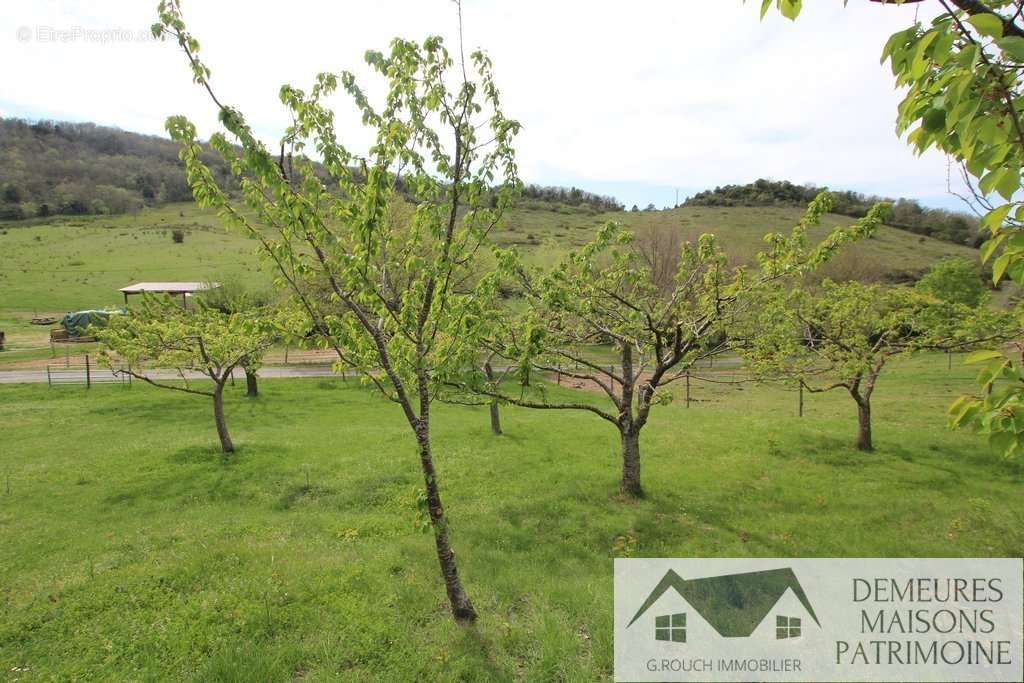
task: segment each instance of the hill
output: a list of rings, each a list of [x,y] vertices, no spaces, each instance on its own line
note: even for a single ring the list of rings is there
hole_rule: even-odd
[[[0,221],[63,215],[113,215],[192,200],[191,193],[185,181],[177,145],[170,140],[87,123],[0,119]],[[727,185],[698,193],[685,202],[686,207],[804,207],[823,188],[762,179],[747,185]],[[913,199],[893,200],[893,226],[935,238],[976,247],[984,240],[976,220],[965,214],[923,207]],[[524,186],[519,205],[522,209],[562,211],[564,207],[592,212],[618,212],[624,208],[617,199],[574,188],[531,185]],[[880,198],[842,190],[836,192],[836,214],[860,218]],[[208,150],[204,158],[220,181],[230,189],[234,184],[226,166],[216,153]]]
[[[923,207],[916,200],[903,198],[893,199],[840,190],[832,192],[836,198],[834,213],[855,217],[864,216],[872,205],[880,201],[893,202],[893,211],[890,221],[893,226],[913,232],[964,245],[979,247],[985,238],[975,217],[964,213]],[[787,181],[775,181],[761,179],[746,185],[726,185],[695,194],[684,203],[688,206],[731,207],[804,206],[825,188],[809,185],[796,185]]]
[[[253,255],[254,243],[241,235],[226,232],[214,215],[189,203],[179,203],[117,216],[52,217],[44,221],[10,222],[0,225],[0,311],[60,311],[120,304],[118,288],[139,280],[210,280],[237,279],[252,286],[270,287],[272,273]],[[591,240],[598,226],[614,219],[635,230],[669,230],[691,240],[704,232],[716,233],[734,263],[751,263],[767,232],[789,230],[801,216],[801,209],[784,207],[761,208],[683,207],[672,210],[644,212],[610,212],[562,204],[540,203],[514,208],[494,236],[501,246],[517,245],[531,263],[549,265],[570,249]],[[873,238],[851,248],[826,271],[834,278],[895,282],[915,280],[935,261],[954,256],[977,258],[976,250],[884,226]],[[818,239],[833,227],[853,221],[851,217],[830,215],[810,236]],[[183,231],[183,241],[175,244],[171,235],[176,230]]]
[[[178,159],[178,146],[169,139],[128,132],[92,124],[43,121],[34,122],[18,119],[0,119],[0,219],[16,219],[57,215],[117,214],[136,211],[144,207],[174,202],[191,201],[192,197],[184,177],[183,167]],[[228,168],[211,150],[204,157],[221,181],[230,182]]]
[[[0,220],[14,220],[62,215],[116,215],[193,199],[178,156],[179,146],[167,138],[139,134],[93,124],[0,118]],[[622,207],[616,199],[574,188],[531,185],[523,187],[522,202],[537,204],[555,203],[601,211],[620,211]],[[226,164],[211,149],[203,157],[225,187],[235,187]]]

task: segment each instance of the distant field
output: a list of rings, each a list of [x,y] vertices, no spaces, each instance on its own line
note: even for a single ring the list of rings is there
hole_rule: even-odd
[[[583,245],[598,226],[610,220],[618,221],[635,230],[656,227],[672,228],[693,241],[702,233],[713,233],[735,262],[752,262],[756,253],[764,248],[763,236],[768,233],[790,231],[804,213],[800,208],[744,207],[684,207],[672,210],[590,214],[568,207],[528,209],[520,207],[510,213],[504,227],[495,237],[499,243],[517,245],[531,255],[535,262],[547,264],[555,261],[566,248]],[[883,226],[873,238],[849,248],[836,265],[835,274],[856,277],[897,277],[901,279],[918,275],[940,259],[957,256],[973,259],[978,257],[978,250]],[[811,239],[821,239],[837,226],[848,225],[855,220],[845,216],[829,215],[810,234]]]
[[[119,288],[139,280],[215,280],[233,278],[253,286],[270,287],[272,274],[254,255],[255,244],[241,235],[227,232],[215,217],[189,203],[145,210],[131,215],[71,218],[61,217],[47,223],[0,223],[0,315],[12,312],[56,312],[122,304]],[[594,213],[567,206],[542,204],[536,209],[521,207],[511,211],[495,237],[498,244],[517,245],[536,263],[552,262],[568,249],[585,243],[606,220],[619,220],[629,227],[668,226],[692,238],[711,231],[737,260],[750,260],[761,246],[764,233],[790,229],[801,215],[800,209],[686,207],[674,210],[646,212]],[[919,272],[943,257],[958,255],[976,258],[976,250],[884,227],[876,237],[850,249],[883,272]],[[821,237],[834,226],[852,222],[849,218],[830,215],[812,237]],[[184,243],[173,244],[170,232],[176,228],[185,231]]]
[[[610,681],[612,557],[1019,557],[1024,553],[1022,468],[993,458],[979,437],[945,430],[944,409],[957,393],[973,385],[967,368],[936,355],[903,363],[881,380],[873,402],[877,453],[854,451],[855,415],[850,397],[838,393],[808,397],[806,417],[796,418],[796,393],[766,386],[694,384],[691,408],[680,400],[654,411],[642,441],[646,499],[631,504],[617,500],[618,442],[614,429],[588,414],[503,408],[506,436],[491,436],[485,408],[438,405],[435,410],[435,452],[462,576],[482,618],[473,628],[457,628],[447,614],[430,536],[414,530],[415,492],[422,484],[413,444],[397,407],[350,380],[264,380],[260,399],[244,399],[242,385],[231,390],[226,412],[240,452],[226,461],[219,453],[206,400],[151,388],[0,386],[3,439],[0,483],[0,671],[13,680],[381,681]]]
[[[235,281],[254,288],[271,289],[273,272],[255,253],[256,243],[237,233],[227,232],[213,214],[188,203],[143,210],[137,214],[72,218],[0,224],[0,329],[6,333],[8,352],[0,355],[0,365],[49,356],[47,329],[27,324],[34,313],[62,314],[69,310],[123,306],[119,288],[138,281]],[[614,219],[638,231],[654,226],[677,230],[688,239],[695,239],[703,232],[714,232],[735,263],[752,263],[766,233],[790,230],[803,212],[796,208],[728,208],[686,207],[668,211],[597,213],[575,207],[526,201],[510,212],[493,237],[500,246],[517,246],[531,264],[552,265],[563,253],[591,239],[599,225]],[[824,272],[838,278],[905,281],[916,277],[938,259],[959,255],[976,260],[978,251],[884,226],[874,238],[849,248]],[[850,218],[830,215],[811,235],[819,239],[836,226],[851,223]],[[182,229],[185,241],[174,244],[170,233]]]
[[[226,232],[216,217],[189,204],[143,210],[137,214],[103,217],[59,218],[54,221],[24,227],[9,223],[0,228],[0,311],[38,311],[61,312],[86,308],[122,305],[119,287],[141,280],[211,280],[234,277],[249,283],[269,286],[270,278],[252,256],[254,243],[241,236]],[[172,229],[182,229],[186,236],[183,244],[173,244],[171,234]]]

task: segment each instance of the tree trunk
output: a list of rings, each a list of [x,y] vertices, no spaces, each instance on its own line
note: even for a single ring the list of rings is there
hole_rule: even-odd
[[[224,414],[223,405],[223,385],[218,385],[214,388],[213,400],[215,421],[223,452],[226,453],[233,453],[235,449],[229,434]]]
[[[873,450],[871,426],[871,418],[870,403],[869,399],[860,399],[858,402],[858,416],[859,424],[857,446],[859,450],[868,452]]]
[[[622,477],[620,485],[620,493],[634,498],[642,496],[642,492],[640,476],[640,462],[639,433],[633,430],[621,430],[622,464]]]
[[[502,430],[500,420],[499,406],[497,400],[492,400],[489,407],[490,413],[490,420],[492,432],[496,435],[502,435]]]
[[[491,427],[492,431],[495,435],[501,435],[502,431],[500,421],[499,404],[496,398],[491,401],[489,406]],[[484,364],[484,372],[486,379],[490,382],[494,382],[494,373],[489,361]]]
[[[437,479],[432,458],[429,425],[421,420],[415,429],[423,473],[425,481],[428,510],[434,534],[436,550],[452,613],[456,621],[471,622],[477,618],[477,614],[461,583],[454,554],[449,542],[447,525],[437,483]]]
[[[258,397],[258,391],[257,376],[255,371],[250,371],[249,369],[245,369],[246,385],[247,389],[246,394],[247,397]]]

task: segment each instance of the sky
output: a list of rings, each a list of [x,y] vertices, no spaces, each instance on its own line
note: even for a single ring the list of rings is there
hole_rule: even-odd
[[[931,206],[965,208],[947,192],[947,158],[935,152],[918,157],[894,132],[899,95],[887,66],[878,63],[887,36],[913,23],[919,4],[896,6],[857,0],[809,0],[796,23],[773,13],[760,22],[758,2],[737,0],[636,0],[628,3],[599,0],[463,0],[463,32],[467,50],[482,47],[492,58],[506,114],[524,125],[517,146],[521,177],[527,182],[578,187],[616,197],[626,204],[669,206],[698,190],[765,177],[896,197],[914,197]],[[204,138],[216,130],[215,109],[192,82],[184,56],[175,45],[152,40],[148,28],[156,19],[156,0],[35,0],[0,3],[0,63],[5,65],[0,92],[0,116],[95,122],[137,132],[164,135],[163,121],[172,114],[188,115]],[[289,120],[277,97],[280,84],[308,87],[317,72],[350,70],[374,93],[379,93],[362,59],[366,49],[385,49],[393,36],[420,39],[436,33],[457,44],[457,13],[452,0],[311,0],[269,1],[183,0],[183,11],[221,99],[242,111],[263,139],[275,141]],[[332,100],[341,140],[355,150],[369,140],[351,104],[341,95]]]

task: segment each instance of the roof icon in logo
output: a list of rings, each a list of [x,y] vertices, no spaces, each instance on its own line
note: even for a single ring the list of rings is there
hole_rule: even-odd
[[[670,569],[654,588],[627,626],[631,626],[670,589],[674,590],[722,636],[732,638],[749,637],[787,590],[791,590],[816,624],[820,623],[799,581],[791,568],[783,568],[686,580]]]

